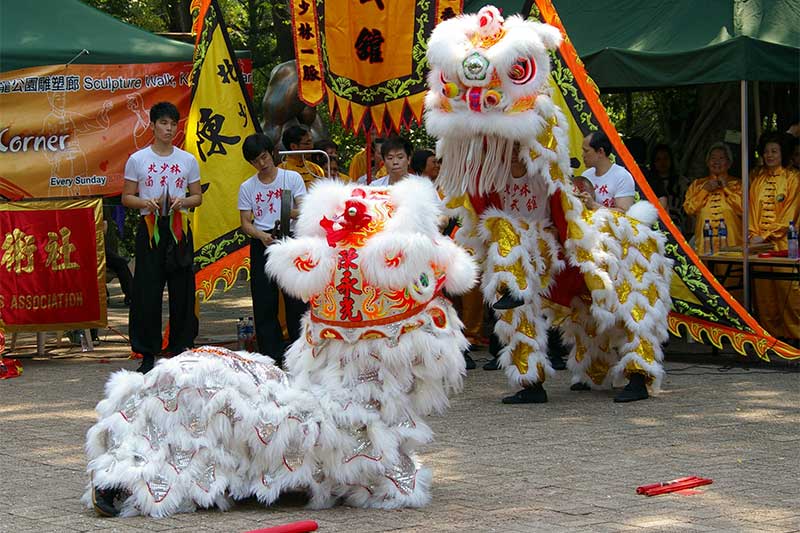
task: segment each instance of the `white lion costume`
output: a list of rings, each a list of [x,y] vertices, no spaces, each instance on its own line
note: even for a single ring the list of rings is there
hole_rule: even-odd
[[[513,16],[504,21],[497,9],[489,5],[476,14],[457,17],[438,24],[429,40],[427,56],[431,66],[425,116],[427,132],[438,138],[437,151],[442,160],[438,184],[447,195],[447,206],[467,222],[456,237],[482,261],[482,287],[487,303],[509,294],[524,305],[499,313],[495,332],[505,346],[499,358],[513,385],[540,388],[546,377],[554,374],[545,352],[546,332],[551,321],[559,318],[567,341],[574,344],[568,362],[574,384],[605,388],[618,378],[644,375],[645,383],[657,388],[663,376],[661,343],[667,339],[667,316],[670,306],[671,261],[664,256],[665,236],[651,228],[658,214],[651,204],[639,201],[626,214],[608,209],[588,210],[571,183],[566,118],[549,96],[550,51],[561,43],[561,33],[554,27]],[[544,191],[535,205],[519,210],[511,197],[518,187]],[[516,142],[527,169],[526,184],[513,183],[510,171]]]
[[[106,398],[97,405],[98,421],[87,433],[88,471],[92,477],[83,501],[91,506],[97,494],[113,492],[114,508],[108,514],[164,516],[210,506],[226,509],[234,499],[254,496],[267,505],[287,490],[307,490],[312,508],[329,507],[339,500],[355,506],[389,508],[422,506],[429,500],[430,472],[420,466],[415,450],[433,437],[422,416],[446,409],[448,392],[459,389],[465,372],[462,352],[468,344],[461,332],[461,322],[441,291],[458,294],[473,286],[478,271],[467,253],[438,232],[439,198],[428,180],[410,178],[391,187],[370,188],[320,181],[305,198],[296,228],[297,236],[270,247],[267,269],[285,290],[309,302],[310,310],[303,319],[304,334],[287,352],[287,374],[273,364],[269,357],[205,346],[161,362],[146,375],[125,371],[114,373],[106,387]]]

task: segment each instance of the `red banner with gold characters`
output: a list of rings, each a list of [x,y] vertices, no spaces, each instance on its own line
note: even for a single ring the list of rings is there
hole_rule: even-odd
[[[105,259],[102,218],[102,202],[100,198],[0,202],[0,327],[8,331],[37,331],[78,329],[106,326]]]
[[[161,101],[170,101],[178,107],[182,118],[175,143],[180,146],[183,142],[184,125],[189,109],[191,91],[189,80],[192,62],[98,65],[82,64],[42,66],[0,73],[0,200],[94,195],[115,196],[122,191],[124,165],[131,154],[153,142],[148,111],[151,106]],[[246,82],[250,88],[251,60],[239,61]]]

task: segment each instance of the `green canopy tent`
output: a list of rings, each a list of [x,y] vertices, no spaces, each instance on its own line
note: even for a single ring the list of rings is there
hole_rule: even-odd
[[[158,36],[120,21],[77,0],[32,0],[28,1],[0,1],[0,73],[35,66],[65,64],[73,61],[82,64],[117,64],[192,61],[193,46]]]
[[[744,198],[749,196],[748,81],[800,83],[800,2],[794,0],[601,0],[552,0],[568,34],[594,82],[604,91],[637,90],[726,82],[740,82],[741,155]],[[465,1],[464,12],[474,12],[490,2],[501,8],[506,15],[530,12],[530,1],[510,0],[484,1]],[[744,300],[746,307],[750,302],[748,252],[744,250]],[[749,209],[745,201],[743,228],[748,227]]]
[[[709,1],[683,0],[552,0],[566,30],[595,83],[603,90],[644,89],[747,80],[797,83],[800,79],[800,3],[795,0],[717,0]],[[474,0],[465,2],[465,12],[474,12],[489,2],[501,8],[506,15],[527,11],[521,0],[499,0],[492,2]]]

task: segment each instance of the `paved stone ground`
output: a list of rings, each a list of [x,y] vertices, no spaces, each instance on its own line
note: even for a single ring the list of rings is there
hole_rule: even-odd
[[[315,519],[323,532],[429,531],[578,532],[633,531],[800,531],[798,492],[800,432],[800,378],[796,367],[723,366],[732,359],[709,360],[707,348],[673,342],[669,349],[668,376],[662,394],[647,401],[624,405],[611,403],[612,392],[570,392],[566,371],[547,384],[551,403],[535,406],[502,406],[498,399],[510,391],[501,372],[471,371],[446,416],[430,420],[437,440],[423,451],[423,459],[435,472],[431,505],[419,510],[379,511],[340,507],[323,511],[306,511],[300,498],[284,498],[270,509],[251,501],[240,503],[228,512],[206,511],[158,520],[146,518],[100,519],[78,502],[86,482],[83,441],[109,373],[120,368],[134,369],[138,363],[124,359],[98,359],[127,355],[127,345],[116,333],[101,331],[103,342],[91,359],[72,348],[53,349],[47,358],[34,358],[33,336],[21,336],[17,355],[23,358],[24,376],[0,384],[0,532],[54,531],[243,531],[305,519]],[[204,305],[200,342],[233,342],[236,316],[250,314],[247,286],[240,282],[232,291]],[[634,494],[637,486],[689,475],[711,477],[715,482],[690,494],[673,494],[649,498]],[[125,334],[128,310],[116,307],[109,310],[110,326]],[[476,353],[477,360],[487,360],[487,353]],[[112,301],[120,302],[119,294],[112,291]]]

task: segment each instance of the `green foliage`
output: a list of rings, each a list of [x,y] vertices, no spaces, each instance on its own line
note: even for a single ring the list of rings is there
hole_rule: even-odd
[[[684,88],[632,93],[630,97],[631,105],[629,110],[627,103],[628,96],[624,93],[605,94],[601,96],[601,100],[618,132],[625,138],[637,136],[643,137],[650,148],[661,141],[675,146],[675,142],[685,134],[686,124],[691,122],[692,115],[696,112],[697,91],[694,87]]]
[[[165,2],[161,0],[83,0],[89,5],[127,23],[152,32],[160,32],[169,31],[168,20],[165,9]]]

